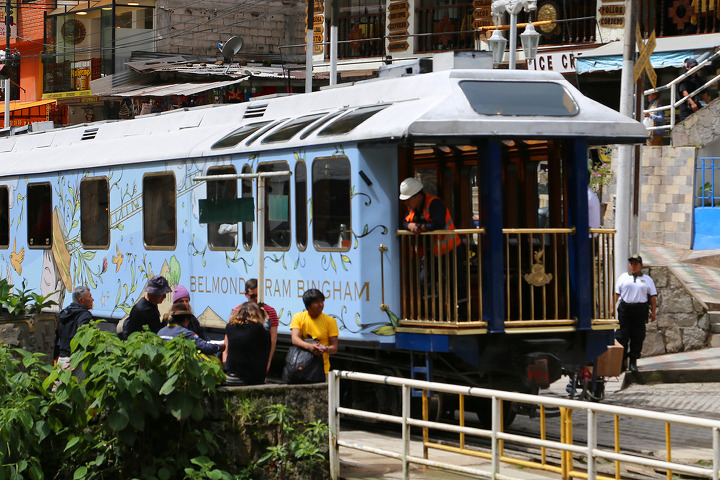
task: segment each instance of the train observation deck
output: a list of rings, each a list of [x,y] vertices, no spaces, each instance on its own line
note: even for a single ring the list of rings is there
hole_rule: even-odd
[[[614,250],[614,229],[592,229],[592,290],[588,292],[576,292],[571,289],[569,237],[576,234],[573,228],[517,228],[503,230],[504,269],[503,296],[505,314],[503,324],[505,331],[519,333],[538,328],[567,331],[577,329],[577,319],[572,317],[570,307],[574,295],[592,296],[592,329],[616,328],[616,321],[610,315],[614,284],[613,254]],[[404,230],[397,232],[401,246],[401,278],[402,306],[401,331],[432,328],[446,331],[454,329],[461,333],[484,333],[488,331],[487,313],[483,311],[483,274],[482,249],[487,247],[483,239],[486,228],[428,232],[416,235]],[[448,235],[458,235],[462,240],[462,244],[445,255],[436,256],[432,253]]]

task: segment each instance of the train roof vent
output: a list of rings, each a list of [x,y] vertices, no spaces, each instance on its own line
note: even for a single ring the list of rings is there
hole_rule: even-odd
[[[94,139],[97,134],[99,127],[95,127],[91,128],[88,128],[84,130],[81,140],[90,140]]]
[[[252,118],[257,118],[263,116],[267,108],[268,104],[266,103],[264,104],[248,105],[243,116],[243,119]]]

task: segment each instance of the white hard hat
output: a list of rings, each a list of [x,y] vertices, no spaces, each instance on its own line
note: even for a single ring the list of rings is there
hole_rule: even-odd
[[[404,179],[400,186],[400,194],[399,196],[400,200],[406,200],[423,190],[423,185],[421,181],[413,177]]]

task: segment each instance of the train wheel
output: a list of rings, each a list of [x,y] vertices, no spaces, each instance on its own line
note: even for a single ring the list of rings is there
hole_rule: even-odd
[[[477,415],[482,428],[492,428],[492,401],[488,398],[474,398],[469,405],[474,410]],[[515,418],[517,413],[516,405],[513,402],[503,401],[503,428],[507,428],[511,425]]]
[[[347,406],[361,410],[369,411],[386,414],[401,415],[402,411],[402,393],[400,387],[388,385],[362,382],[347,382],[347,390],[341,390],[343,406]],[[387,369],[378,374],[392,376],[398,376],[397,372]]]

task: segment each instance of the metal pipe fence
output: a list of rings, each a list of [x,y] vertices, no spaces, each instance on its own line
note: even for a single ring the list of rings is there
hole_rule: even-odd
[[[716,190],[716,176],[720,176],[720,157],[698,157],[696,160],[696,184],[697,186],[695,198],[695,206],[706,207],[713,207],[720,206],[720,188]],[[720,184],[720,177],[717,183]]]
[[[408,478],[411,463],[493,479],[510,479],[527,477],[513,477],[508,469],[501,472],[500,463],[556,473],[563,478],[622,479],[623,467],[638,466],[664,470],[670,479],[674,475],[688,475],[716,480],[720,479],[720,421],[632,408],[455,385],[345,371],[330,371],[329,379],[330,470],[332,479],[338,479],[340,473],[339,448],[344,447],[392,458],[402,462],[404,480]],[[365,382],[400,388],[402,392],[402,409],[400,415],[383,414],[340,406],[340,379],[347,381]],[[343,441],[340,422],[341,417],[360,418],[400,425],[402,429],[400,451],[393,451],[366,444]],[[620,423],[637,419],[665,426],[665,457],[652,457],[637,452],[635,444],[624,445],[620,433]],[[507,433],[503,427],[503,404],[512,403],[535,406],[539,412],[537,430],[529,433]],[[671,433],[674,428],[690,428],[697,432],[695,448],[707,450],[708,456],[705,462],[695,464],[672,460]],[[460,396],[460,424],[428,420],[427,391]],[[489,400],[492,423],[490,428],[467,427],[463,422],[465,401],[478,398]],[[432,449],[449,451],[485,459],[489,462],[481,468],[454,465],[445,461],[429,460],[429,453]],[[547,408],[557,408],[560,412],[560,441],[552,439],[547,425],[546,412]],[[420,427],[423,431],[423,457],[410,455],[410,427]],[[411,389],[423,390],[423,418],[413,418],[410,408]],[[584,441],[573,435],[573,412],[586,414],[587,431]],[[432,442],[429,435],[431,430],[458,434],[457,446]],[[540,449],[540,461],[526,460],[523,452],[514,453],[507,445],[531,446]],[[613,422],[612,440],[599,440],[599,424],[606,424],[608,416]],[[490,442],[487,448],[469,448],[466,444],[468,435]],[[560,452],[560,461],[550,461],[549,452]],[[599,464],[614,471],[604,475],[599,472]]]

